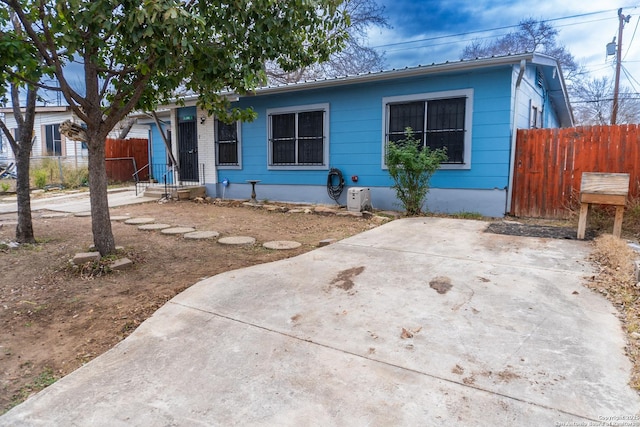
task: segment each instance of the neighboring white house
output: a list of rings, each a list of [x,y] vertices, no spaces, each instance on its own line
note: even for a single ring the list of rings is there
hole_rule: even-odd
[[[66,120],[70,120],[76,123],[82,123],[68,106],[49,106],[45,107],[36,107],[36,116],[34,121],[32,159],[36,159],[44,157],[59,157],[64,159],[67,163],[86,164],[88,160],[88,150],[83,142],[69,140],[59,133],[59,125]],[[11,108],[0,108],[0,119],[3,119],[8,128],[15,134],[17,127]],[[0,131],[0,160],[10,160],[15,157],[6,138]],[[149,139],[149,126],[135,124],[127,136],[130,138]],[[117,138],[123,126],[117,125],[108,137]]]

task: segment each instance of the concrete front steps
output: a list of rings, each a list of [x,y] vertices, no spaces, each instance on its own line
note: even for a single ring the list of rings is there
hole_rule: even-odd
[[[152,184],[146,188],[143,196],[160,199],[166,196],[165,192],[168,192],[168,196],[173,199],[184,200],[190,200],[198,197],[205,198],[206,196],[206,188],[203,186],[180,186],[176,188],[172,186],[165,189],[164,184]]]

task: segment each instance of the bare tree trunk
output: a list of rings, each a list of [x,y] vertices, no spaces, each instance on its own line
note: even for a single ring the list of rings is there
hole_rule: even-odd
[[[20,243],[36,243],[33,230],[30,200],[30,145],[31,141],[29,141],[29,145],[25,147],[22,141],[20,150],[15,154],[17,171],[16,189],[17,197],[17,208],[18,220],[16,228],[16,241]]]
[[[9,133],[4,124],[2,126],[7,136],[14,154],[16,162],[17,176],[16,185],[18,222],[16,228],[16,241],[20,243],[36,243],[33,230],[32,218],[30,200],[30,159],[32,144],[32,137],[35,115],[37,88],[30,86],[27,87],[27,96],[24,115],[23,117],[19,105],[19,90],[17,86],[11,85],[11,92],[14,117],[18,126],[18,131],[15,140]]]
[[[115,243],[110,220],[107,192],[107,181],[105,155],[105,142],[106,136],[101,137],[95,134],[90,132],[88,141],[89,153],[89,181],[92,224],[92,230],[95,246],[102,256],[106,256],[115,252]]]

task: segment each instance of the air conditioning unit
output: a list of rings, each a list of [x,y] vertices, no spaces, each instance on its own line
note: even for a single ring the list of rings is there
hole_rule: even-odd
[[[370,188],[354,187],[348,189],[347,206],[347,210],[351,212],[360,212],[364,210],[370,210],[372,207],[371,203]]]

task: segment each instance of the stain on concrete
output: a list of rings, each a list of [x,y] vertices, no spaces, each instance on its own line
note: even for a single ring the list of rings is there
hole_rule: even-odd
[[[429,282],[429,286],[440,294],[444,294],[448,292],[452,288],[451,279],[446,276],[437,276]]]
[[[415,334],[419,333],[421,331],[422,327],[420,327],[422,326],[410,329],[402,327],[401,338],[404,339],[413,338]]]
[[[357,276],[363,272],[365,268],[364,266],[360,266],[344,270],[338,273],[337,277],[332,280],[331,285],[335,285],[336,287],[347,291],[352,289],[354,285],[353,278]]]

